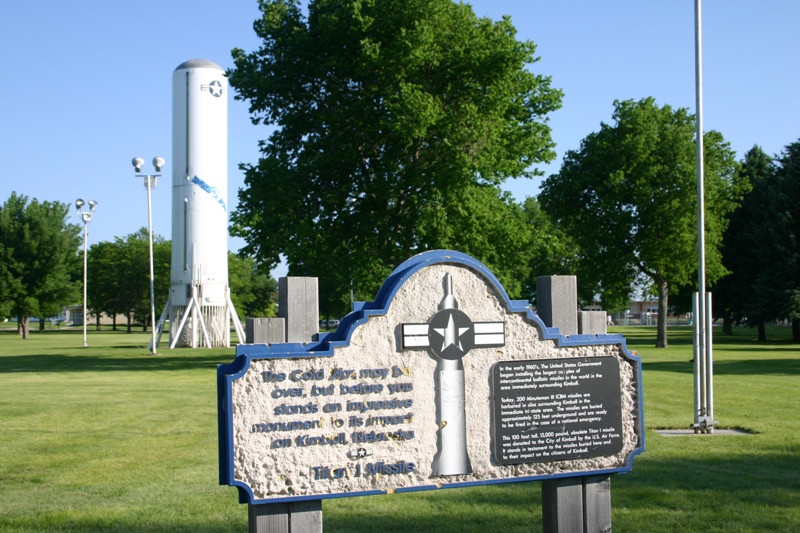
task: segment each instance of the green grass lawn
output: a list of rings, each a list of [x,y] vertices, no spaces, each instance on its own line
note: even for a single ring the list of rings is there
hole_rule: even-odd
[[[89,332],[89,348],[82,348],[82,331],[47,331],[23,341],[11,331],[0,331],[0,531],[179,531],[206,532],[247,530],[247,507],[238,503],[236,489],[218,485],[216,425],[215,365],[230,362],[235,349],[162,349],[159,357],[149,355],[147,333]],[[715,415],[721,426],[745,429],[753,433],[745,436],[662,437],[651,428],[686,428],[692,421],[692,389],[691,338],[689,328],[670,328],[670,349],[654,349],[655,329],[647,327],[616,327],[643,359],[647,451],[635,459],[633,472],[612,479],[613,521],[615,531],[800,531],[800,346],[789,343],[789,328],[769,329],[771,343],[755,343],[755,330],[737,330],[735,336],[715,338]],[[541,531],[540,483],[518,483],[473,488],[331,500],[323,502],[325,532],[419,531],[451,532],[496,530],[506,532]]]

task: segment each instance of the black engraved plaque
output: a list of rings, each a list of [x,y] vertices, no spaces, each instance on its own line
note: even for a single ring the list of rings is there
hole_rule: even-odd
[[[501,464],[511,464],[559,461],[617,454],[623,448],[619,361],[613,357],[547,359],[496,363],[493,368],[493,435],[495,460]]]

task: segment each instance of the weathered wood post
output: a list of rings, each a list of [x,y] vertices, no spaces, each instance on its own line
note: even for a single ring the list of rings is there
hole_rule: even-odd
[[[305,343],[312,342],[319,333],[318,279],[314,277],[280,277],[279,282],[279,304],[278,315],[286,320],[286,343]]]
[[[249,533],[319,533],[323,531],[322,522],[322,500],[311,500],[299,502],[256,505],[248,505],[248,515]]]
[[[279,319],[248,319],[248,343],[274,344],[286,342],[305,343],[313,341],[318,334],[318,279],[314,277],[280,277],[279,282]],[[258,505],[248,504],[248,533],[323,533],[322,500],[309,500],[307,501]],[[253,335],[252,341],[250,335],[251,330]]]
[[[611,531],[611,508],[610,475],[547,479],[542,482],[542,508],[544,533],[594,533]],[[577,281],[575,276],[550,276],[537,278],[537,312],[548,327],[557,327],[563,335],[588,334],[606,334],[606,311],[577,311]]]
[[[245,342],[248,344],[273,344],[286,342],[286,322],[284,318],[271,318],[249,317],[246,319],[245,332]]]

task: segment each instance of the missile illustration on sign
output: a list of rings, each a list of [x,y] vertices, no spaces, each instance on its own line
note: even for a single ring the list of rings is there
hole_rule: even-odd
[[[434,461],[434,475],[441,476],[467,474],[472,471],[467,449],[465,374],[462,360],[472,348],[505,346],[505,327],[503,322],[474,322],[460,309],[453,293],[452,275],[446,274],[444,278],[445,295],[440,305],[440,309],[427,324],[402,324],[403,349],[430,349],[439,361],[437,373],[437,403],[439,418],[438,442],[439,449]]]
[[[170,347],[230,347],[230,323],[236,328],[240,342],[244,342],[244,332],[231,301],[228,279],[227,133],[227,80],[223,69],[212,61],[194,59],[183,63],[173,71],[172,228],[171,282],[169,299],[158,325],[159,339],[167,317],[170,322]]]

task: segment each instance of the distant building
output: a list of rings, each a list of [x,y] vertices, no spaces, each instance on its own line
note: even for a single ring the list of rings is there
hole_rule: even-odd
[[[630,300],[626,309],[621,312],[609,313],[610,319],[617,325],[656,325],[658,320],[658,300],[644,299],[642,300]],[[690,325],[690,314],[684,315],[668,315],[668,322],[672,325]],[[596,304],[592,304],[580,307],[585,311],[604,311],[603,306]]]

